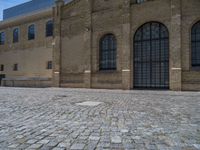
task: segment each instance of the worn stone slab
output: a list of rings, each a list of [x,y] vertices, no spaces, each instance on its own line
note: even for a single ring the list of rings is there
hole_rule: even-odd
[[[96,136],[91,136],[90,135],[89,140],[94,141],[99,141],[100,139],[100,137]]]
[[[44,145],[42,144],[37,143],[32,145],[28,148],[33,149],[38,149],[42,147]]]
[[[111,143],[118,144],[122,143],[122,140],[120,136],[112,136],[111,139]]]
[[[83,106],[91,106],[92,107],[97,106],[101,104],[102,104],[102,102],[98,102],[90,101],[84,101],[86,102],[76,103],[76,105]]]
[[[70,149],[73,150],[83,150],[85,146],[85,144],[80,143],[76,143],[72,145]]]

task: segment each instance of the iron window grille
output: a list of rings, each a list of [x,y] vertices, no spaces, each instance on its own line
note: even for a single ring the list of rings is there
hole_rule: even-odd
[[[156,22],[151,22],[145,24],[138,29],[135,35],[134,40],[134,87],[137,88],[169,88],[169,37],[168,30],[163,24]]]

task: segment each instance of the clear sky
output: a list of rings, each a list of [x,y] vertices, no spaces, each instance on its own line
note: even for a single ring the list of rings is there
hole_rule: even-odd
[[[19,4],[30,1],[31,0],[0,0],[0,20],[4,19],[3,18],[3,10],[5,9]]]

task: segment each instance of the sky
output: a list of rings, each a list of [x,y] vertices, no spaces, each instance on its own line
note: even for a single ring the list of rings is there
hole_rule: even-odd
[[[31,0],[0,0],[0,20],[4,19],[3,18],[3,10],[10,7],[15,6],[22,3],[30,1]]]

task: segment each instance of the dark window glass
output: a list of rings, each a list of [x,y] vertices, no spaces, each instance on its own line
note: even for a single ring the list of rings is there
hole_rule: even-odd
[[[135,35],[134,42],[134,87],[137,88],[169,88],[169,37],[168,30],[165,26],[160,23],[156,22],[151,22],[145,24],[138,29]]]
[[[47,22],[46,25],[46,37],[53,36],[53,21],[51,20]]]
[[[28,28],[28,40],[32,40],[35,39],[35,26],[34,25],[30,25]]]
[[[141,3],[145,2],[147,0],[136,0],[136,3],[140,4]]]
[[[191,32],[192,36],[191,34],[192,38],[190,39],[192,39],[191,44],[192,42],[191,46],[192,44],[192,67],[200,67],[200,20],[199,22],[195,24],[192,28],[192,34]]]
[[[104,36],[100,41],[100,60],[99,64],[100,66],[100,70],[116,70],[116,58],[117,44],[115,36],[112,34],[108,34]]]
[[[17,28],[16,27],[13,31],[13,43],[17,43],[19,40],[19,29]]]
[[[1,32],[0,35],[0,45],[4,45],[5,43],[5,32]]]
[[[18,71],[18,64],[14,64],[13,69],[13,71]]]
[[[1,64],[0,69],[0,71],[4,71],[4,66],[5,65]]]
[[[52,61],[48,61],[47,64],[47,69],[52,69]]]

